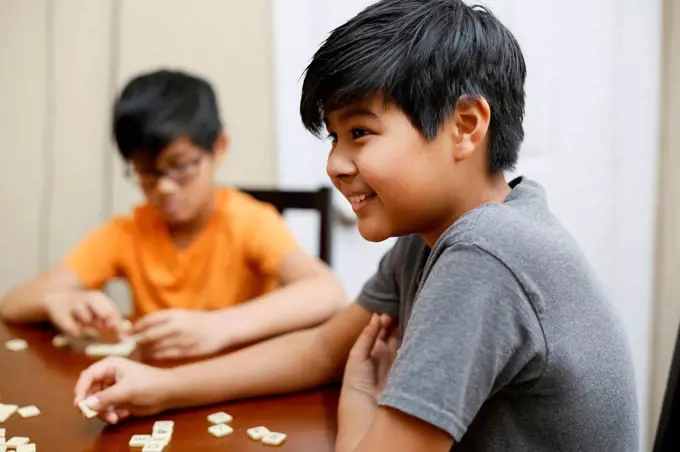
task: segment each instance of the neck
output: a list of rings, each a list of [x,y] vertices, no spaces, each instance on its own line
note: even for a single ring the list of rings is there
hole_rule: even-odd
[[[461,196],[456,196],[452,203],[452,207],[448,211],[444,219],[429,231],[421,235],[431,249],[442,234],[463,215],[472,210],[487,203],[503,203],[511,191],[510,187],[506,181],[503,172],[496,175],[491,175],[481,183],[467,182],[461,185],[466,187],[465,191],[461,192]]]
[[[167,225],[170,236],[174,239],[181,241],[184,239],[190,240],[198,234],[208,223],[212,217],[214,210],[214,195],[206,205],[195,217],[188,221],[180,223]]]

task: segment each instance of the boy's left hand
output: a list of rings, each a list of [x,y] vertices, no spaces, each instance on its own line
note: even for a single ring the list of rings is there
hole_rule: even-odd
[[[395,359],[400,342],[397,333],[397,322],[386,315],[374,314],[371,320],[357,340],[349,355],[343,379],[342,393],[347,393],[356,391],[370,396],[376,404],[386,385],[389,372]]]
[[[216,353],[224,347],[224,326],[219,311],[211,312],[176,309],[167,309],[146,315],[135,324],[133,333],[139,335],[138,344],[146,357],[158,360],[197,357]]]

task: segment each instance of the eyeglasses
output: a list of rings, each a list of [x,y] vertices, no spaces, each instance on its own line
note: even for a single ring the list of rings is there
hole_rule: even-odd
[[[146,188],[155,186],[161,178],[166,177],[170,179],[179,185],[184,185],[192,180],[199,173],[199,166],[205,155],[201,155],[185,163],[173,165],[165,169],[153,168],[136,168],[132,164],[127,167],[124,174],[128,178],[133,179],[142,186]]]

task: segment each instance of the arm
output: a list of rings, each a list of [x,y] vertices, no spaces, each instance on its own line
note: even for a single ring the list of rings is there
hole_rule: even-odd
[[[321,326],[292,333],[272,339],[221,357],[171,369],[168,380],[166,409],[194,406],[256,396],[285,393],[317,386],[338,380],[342,374],[347,356],[356,339],[370,319],[371,313],[354,302]]]
[[[373,310],[381,312],[397,312],[399,295],[391,263],[396,260],[389,257],[394,254],[391,250],[381,261],[378,271],[366,284],[358,302],[348,306],[320,326],[283,335],[220,357],[169,369],[159,369],[124,359],[107,358],[92,365],[81,374],[75,389],[75,404],[87,399],[90,406],[104,413],[102,417],[109,422],[116,422],[129,415],[148,415],[171,409],[208,404],[237,399],[290,392],[320,385],[339,379],[345,366],[349,352],[357,338],[369,321]],[[107,414],[106,410],[124,406],[125,410],[115,415]]]
[[[338,408],[338,432],[335,451],[339,452],[370,451],[448,452],[453,442],[452,437],[444,431],[417,418],[390,408],[378,407],[378,400],[385,386],[393,363],[396,357],[400,342],[394,319],[384,315],[374,315],[358,338],[348,356]]]
[[[226,324],[235,326],[234,331],[230,332],[224,347],[240,346],[280,334],[314,326],[324,322],[341,309],[346,301],[344,290],[327,265],[309,255],[301,249],[280,213],[270,205],[257,202],[250,207],[242,238],[245,256],[248,262],[269,280],[278,280],[282,287],[246,303],[220,311]]]
[[[47,303],[60,295],[73,293],[86,290],[75,273],[62,264],[41,274],[34,279],[9,291],[0,301],[0,319],[7,322],[22,323],[30,323],[48,321],[48,312],[46,308]]]
[[[283,287],[249,302],[220,311],[219,315],[223,316],[226,324],[233,326],[227,346],[238,346],[281,334],[317,325],[328,319],[345,305],[345,295],[343,287],[326,265],[297,248],[283,258],[278,270],[279,279],[283,282]],[[258,319],[254,323],[251,319]]]
[[[352,350],[346,368],[339,410],[337,452],[392,451],[399,452],[448,451],[454,441],[460,441],[491,395],[514,383],[520,384],[538,379],[542,371],[540,360],[543,344],[542,331],[531,305],[513,274],[496,258],[473,245],[461,243],[455,245],[440,256],[426,279],[415,305],[402,343],[393,365],[379,351],[385,349],[375,321],[371,322]],[[374,381],[367,380],[366,375],[382,376]],[[386,379],[387,384],[381,395],[381,382]]]
[[[63,262],[32,280],[9,291],[0,302],[0,319],[9,322],[24,323],[50,321],[63,331],[75,336],[79,335],[83,326],[101,327],[99,320],[111,326],[119,325],[120,315],[111,300],[103,294],[92,290],[101,288],[105,282],[116,276],[119,260],[119,253],[122,243],[120,231],[121,223],[114,220],[95,230],[66,257]]]
[[[339,424],[346,426],[348,430],[353,427],[356,432],[368,425],[368,431],[360,442],[354,447],[351,440],[347,441],[339,434],[338,444],[335,452],[397,452],[401,451],[416,452],[449,452],[454,442],[450,435],[428,423],[399,411],[390,408],[382,407],[376,408],[374,404],[370,406],[364,406],[364,410],[358,410],[359,404],[352,410],[353,414],[340,414]],[[361,404],[367,404],[369,400],[364,400]],[[366,424],[369,415],[371,420]],[[363,412],[364,416],[359,415]],[[343,445],[342,441],[346,441]]]

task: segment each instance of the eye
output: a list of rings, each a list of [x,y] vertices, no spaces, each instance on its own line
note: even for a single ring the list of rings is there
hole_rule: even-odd
[[[195,162],[190,160],[185,160],[187,161],[181,161],[173,162],[168,168],[168,170],[175,172],[181,172],[187,170],[192,167]]]
[[[151,176],[155,175],[158,171],[154,168],[148,167],[133,167],[133,171],[141,175],[147,176]]]
[[[351,135],[353,140],[356,140],[361,138],[370,134],[368,130],[360,128],[352,128],[351,131]]]

